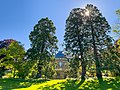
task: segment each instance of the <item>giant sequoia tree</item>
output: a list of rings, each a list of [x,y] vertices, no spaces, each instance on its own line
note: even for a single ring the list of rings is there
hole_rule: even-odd
[[[96,66],[96,74],[98,79],[101,79],[102,77],[101,69],[100,66],[101,68],[99,56],[100,55],[100,51],[108,46],[112,41],[110,36],[109,35],[110,30],[111,28],[107,21],[106,21],[105,17],[103,17],[99,10],[98,11],[97,7],[90,4],[90,5],[88,4],[85,8],[86,12],[87,12],[89,13],[86,18],[87,20],[86,19],[88,26],[88,27],[91,32],[91,37],[92,35],[91,41],[94,53],[94,57]]]
[[[81,59],[82,69],[82,79],[84,79],[86,68],[85,70],[86,64],[85,56],[87,56],[86,50],[92,50],[94,55],[94,58],[96,66],[96,74],[98,79],[101,79],[102,77],[100,61],[99,57],[100,55],[101,50],[107,47],[112,41],[110,36],[109,35],[110,30],[111,28],[107,21],[106,21],[105,17],[103,17],[99,10],[94,6],[90,4],[89,4],[84,8],[86,9],[79,9],[81,8],[74,9],[71,11],[69,16],[67,20],[66,21],[65,37],[65,43],[67,50],[71,51],[72,52],[77,52],[75,53],[79,55],[77,56],[81,56],[80,61]],[[91,53],[92,55],[92,52]]]
[[[66,21],[66,26],[64,38],[66,49],[68,51],[69,51],[79,58],[78,64],[80,60],[81,61],[82,69],[82,75],[81,79],[85,79],[86,67],[86,65],[84,57],[85,47],[87,45],[86,41],[87,43],[86,39],[88,35],[87,36],[86,28],[84,24],[82,18],[83,20],[83,16],[82,14],[84,10],[79,8],[76,8],[71,11],[69,16]]]
[[[34,26],[34,30],[32,31],[31,32],[29,36],[29,38],[31,42],[31,47],[28,51],[28,57],[31,59],[36,61],[37,63],[37,68],[38,70],[36,78],[37,76],[37,78],[41,77],[41,71],[42,67],[44,64],[44,63],[48,61],[52,54],[53,55],[57,49],[57,45],[56,45],[58,41],[56,36],[55,35],[55,31],[56,29],[52,21],[47,18],[43,18],[39,21],[37,22],[39,23]]]

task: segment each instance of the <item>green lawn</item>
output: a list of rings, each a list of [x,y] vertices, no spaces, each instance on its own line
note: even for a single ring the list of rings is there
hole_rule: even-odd
[[[69,79],[57,80],[48,80],[50,81],[42,80],[30,80],[14,79],[0,79],[0,90],[120,90],[120,77],[119,79],[117,78],[118,79],[112,78],[108,78],[104,79],[105,80],[99,82],[98,80],[90,79],[84,80],[86,81],[74,80]]]

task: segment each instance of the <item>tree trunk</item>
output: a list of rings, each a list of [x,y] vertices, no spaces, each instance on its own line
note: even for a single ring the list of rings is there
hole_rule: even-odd
[[[100,63],[97,55],[97,50],[95,42],[94,30],[92,25],[91,24],[92,37],[93,47],[94,51],[94,55],[96,67],[96,75],[98,79],[102,79],[102,75],[100,67]]]
[[[36,77],[37,78],[41,78],[42,76],[42,72],[41,74],[42,67],[40,62],[39,60],[38,67],[38,71]]]
[[[42,66],[43,64],[39,61],[43,59],[42,58],[40,55],[40,58],[38,62],[38,70],[36,78],[41,78],[42,76],[41,69],[42,71]],[[45,45],[43,41],[43,43],[40,53],[41,51],[41,56],[44,50]]]
[[[80,59],[82,66],[82,73],[81,80],[85,80],[86,68],[86,64],[84,60],[84,56],[83,53],[84,51],[83,46],[81,42],[83,41],[83,35],[79,35],[78,37],[79,43],[78,41],[80,50],[81,59]]]
[[[85,80],[86,69],[86,65],[84,61],[82,61],[82,74],[81,79],[84,80]]]
[[[96,60],[96,75],[98,79],[102,79],[102,75],[100,67],[100,63],[99,60]]]
[[[13,78],[15,78],[15,69],[13,67]]]

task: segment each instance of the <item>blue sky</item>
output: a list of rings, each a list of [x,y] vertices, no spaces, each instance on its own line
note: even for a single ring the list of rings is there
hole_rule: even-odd
[[[92,4],[98,7],[101,13],[102,11],[103,17],[104,15],[111,26],[117,21],[117,16],[115,15],[115,11],[118,9],[120,9],[120,0],[0,0],[0,40],[7,39],[11,39],[11,38],[21,42],[24,46],[26,50],[30,47],[29,34],[33,29],[34,25],[42,18],[43,18],[47,17],[53,21],[55,26],[56,26],[56,35],[59,41],[59,43],[63,43],[63,39],[65,26],[65,22],[72,8],[82,8],[86,6],[88,4]],[[112,35],[114,36],[113,33]]]

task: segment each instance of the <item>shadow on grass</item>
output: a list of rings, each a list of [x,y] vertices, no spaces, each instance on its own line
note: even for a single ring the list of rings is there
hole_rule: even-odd
[[[106,79],[102,80],[104,81],[100,80],[91,79],[83,81],[75,80],[67,80],[64,82],[54,84],[50,86],[49,85],[38,88],[41,90],[120,90],[120,79],[114,79],[116,78],[112,79],[114,78],[110,78]]]
[[[114,78],[116,79],[112,78],[107,78],[109,79],[105,79],[104,81],[99,82],[100,88],[102,90],[109,90],[107,89],[112,90],[120,90],[120,78]]]
[[[6,79],[0,79],[0,90],[10,90],[14,89],[25,88],[29,87],[33,84],[42,83],[46,81],[47,80],[41,80],[43,79],[39,80],[31,80],[17,79],[10,78]]]
[[[120,79],[108,78],[107,79],[101,80],[89,80],[82,84],[82,86],[78,89],[83,90],[120,90]]]
[[[42,85],[39,83],[43,83],[43,86],[41,86],[37,89],[42,90],[120,90],[120,78],[105,78],[105,80],[104,78],[102,82],[102,80],[92,79],[88,79],[84,81],[84,80],[82,81],[78,80],[68,79],[64,81],[60,82],[59,81],[60,80],[56,80],[59,82],[53,83],[54,82],[56,82],[51,80],[49,84],[49,82],[46,82],[46,80],[30,80],[14,79],[0,79],[0,90],[9,90],[16,89],[25,88],[29,87],[34,84],[38,84]],[[44,84],[45,83],[47,84]]]

